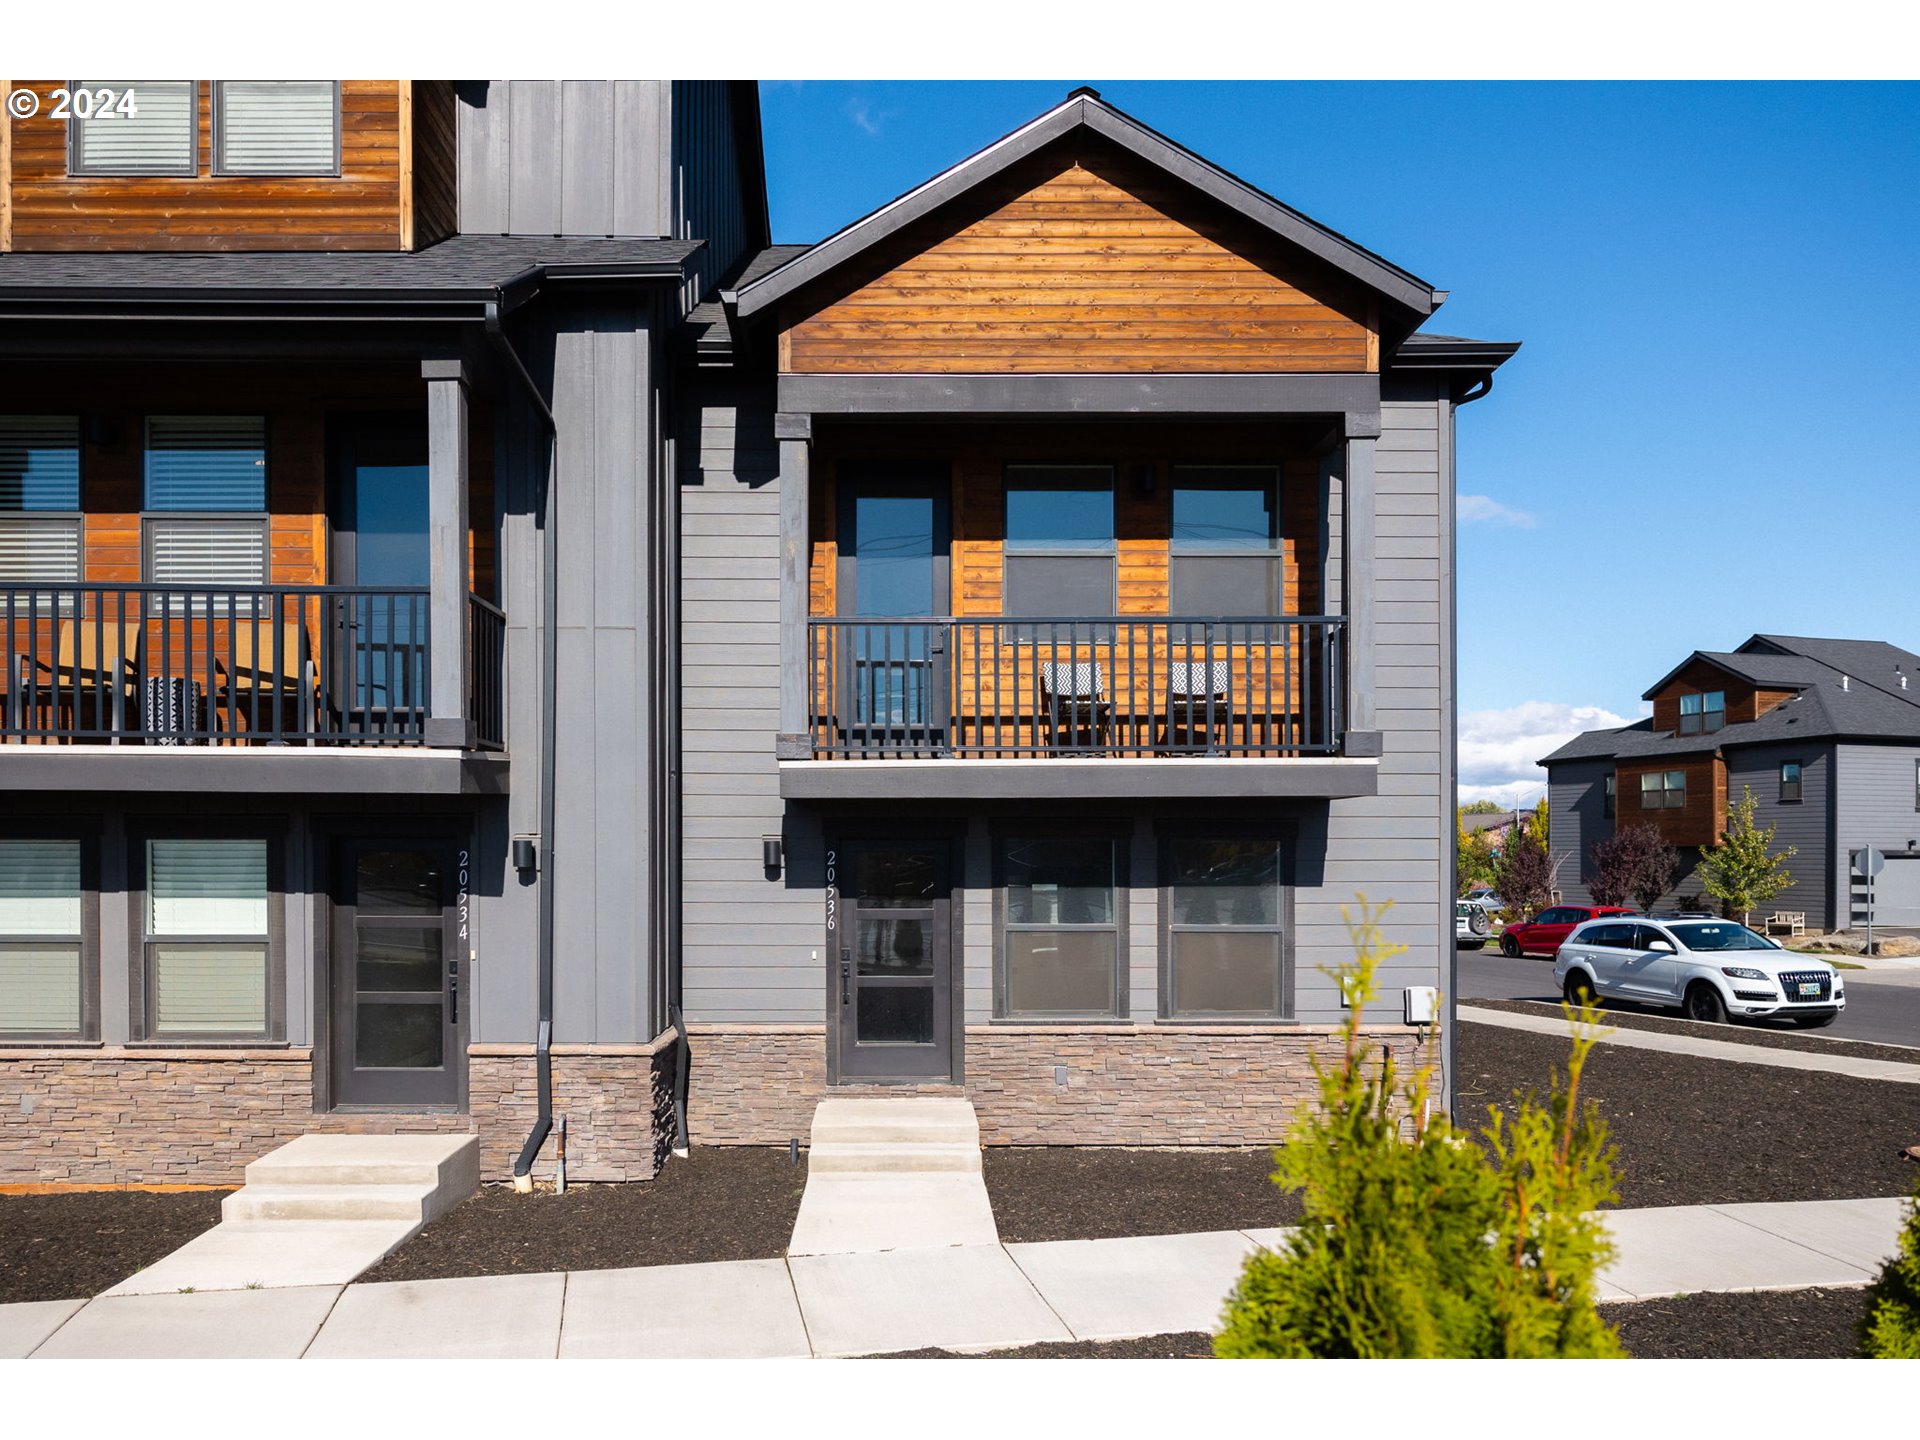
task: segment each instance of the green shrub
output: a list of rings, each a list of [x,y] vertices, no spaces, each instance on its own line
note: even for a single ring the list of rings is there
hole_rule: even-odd
[[[1920,1359],[1920,1183],[1916,1183],[1914,1198],[1909,1201],[1896,1255],[1887,1261],[1875,1283],[1867,1290],[1867,1312],[1859,1330],[1863,1353],[1870,1358]]]
[[[1478,1141],[1432,1109],[1433,1054],[1404,1079],[1391,1053],[1369,1044],[1361,1028],[1380,965],[1406,948],[1383,944],[1379,922],[1387,907],[1368,907],[1362,899],[1358,920],[1348,919],[1357,958],[1336,972],[1351,1001],[1336,1062],[1314,1061],[1319,1104],[1303,1108],[1276,1154],[1275,1184],[1303,1191],[1303,1220],[1275,1251],[1254,1254],[1230,1298],[1215,1353],[1224,1358],[1619,1356],[1619,1342],[1594,1307],[1594,1273],[1611,1255],[1610,1241],[1589,1212],[1615,1197],[1611,1148],[1595,1106],[1578,1102],[1579,1075],[1598,1032],[1592,1014],[1569,1011],[1575,1039],[1564,1084],[1557,1076],[1548,1102],[1520,1097],[1510,1122],[1495,1111]]]

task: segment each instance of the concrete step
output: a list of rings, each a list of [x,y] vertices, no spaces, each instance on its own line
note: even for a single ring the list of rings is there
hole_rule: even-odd
[[[222,1221],[237,1223],[268,1221],[368,1221],[391,1220],[424,1225],[433,1191],[431,1186],[399,1185],[300,1184],[250,1184],[222,1200]]]
[[[815,1145],[808,1154],[809,1173],[923,1174],[936,1173],[978,1173],[982,1171],[982,1154],[977,1144],[880,1142],[870,1143]]]
[[[298,1137],[245,1167],[246,1184],[291,1185],[416,1185],[446,1191],[454,1204],[479,1188],[479,1139],[469,1135],[348,1135],[314,1134]],[[437,1215],[447,1205],[440,1205],[431,1212]]]
[[[824,1101],[817,1107],[811,1130],[811,1143],[815,1148],[835,1144],[955,1144],[979,1147],[979,1126],[972,1106],[968,1101],[926,1097],[905,1097],[896,1099],[872,1098]]]

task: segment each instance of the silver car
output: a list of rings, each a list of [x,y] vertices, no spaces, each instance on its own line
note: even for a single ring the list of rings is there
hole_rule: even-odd
[[[1779,1017],[1806,1028],[1829,1025],[1845,1009],[1844,985],[1836,968],[1812,956],[1791,952],[1738,922],[1719,919],[1663,919],[1612,916],[1589,921],[1572,931],[1556,955],[1554,974],[1569,1001],[1592,995],[1681,1009],[1689,1019],[1715,1024],[1733,1018]]]

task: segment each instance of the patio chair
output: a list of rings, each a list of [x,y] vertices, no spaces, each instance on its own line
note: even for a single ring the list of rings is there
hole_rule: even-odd
[[[84,619],[60,620],[52,660],[24,654],[17,655],[10,697],[10,727],[17,732],[24,727],[29,699],[68,709],[72,731],[87,728],[110,731],[110,743],[117,744],[137,711],[137,679],[145,627],[137,620],[109,623]]]
[[[1230,731],[1232,720],[1231,699],[1231,667],[1226,659],[1207,661],[1174,661],[1169,664],[1165,711],[1162,721],[1160,749],[1169,751],[1195,748],[1195,736],[1204,736],[1204,747],[1209,753],[1215,749],[1220,733]],[[1180,745],[1174,742],[1176,731],[1186,738]]]
[[[1055,750],[1088,748],[1099,750],[1110,748],[1112,709],[1107,693],[1103,668],[1099,662],[1041,661],[1036,669],[1041,711],[1045,714],[1050,746]],[[1087,738],[1084,748],[1079,739],[1083,733]]]
[[[250,723],[257,710],[264,710],[271,728],[278,731],[281,705],[293,704],[294,728],[309,745],[317,743],[320,690],[312,646],[304,643],[304,628],[297,620],[280,625],[276,660],[274,626],[241,621],[233,624],[230,669],[227,656],[217,650],[214,659],[215,683],[212,699],[215,727],[240,740],[242,723]]]

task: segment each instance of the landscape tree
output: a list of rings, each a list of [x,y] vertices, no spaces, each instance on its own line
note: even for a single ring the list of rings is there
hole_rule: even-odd
[[[1313,1057],[1320,1104],[1303,1109],[1276,1155],[1275,1185],[1302,1191],[1303,1218],[1275,1250],[1255,1251],[1230,1298],[1215,1353],[1226,1358],[1295,1357],[1610,1357],[1622,1354],[1617,1337],[1595,1307],[1595,1274],[1613,1250],[1593,1212],[1616,1197],[1612,1149],[1596,1106],[1579,1100],[1580,1075],[1597,1033],[1593,1012],[1567,1010],[1575,1036],[1564,1084],[1556,1074],[1548,1101],[1515,1096],[1511,1118],[1494,1109],[1478,1140],[1432,1109],[1433,1053],[1406,1076],[1390,1051],[1380,1055],[1362,1031],[1365,1007],[1375,999],[1378,968],[1406,947],[1383,944],[1379,922],[1387,907],[1362,904],[1349,922],[1356,958],[1336,974],[1351,1003],[1332,1063]]]
[[[1463,894],[1474,885],[1494,884],[1494,860],[1491,844],[1484,833],[1471,833],[1462,826],[1457,826],[1457,894]]]
[[[1624,905],[1630,897],[1644,910],[1650,909],[1671,886],[1678,864],[1678,853],[1666,844],[1657,826],[1643,822],[1619,828],[1614,835],[1595,842],[1590,848],[1592,867],[1587,889],[1599,905]]]
[[[1550,901],[1555,871],[1548,857],[1545,825],[1537,814],[1512,826],[1503,842],[1495,867],[1494,883],[1503,902],[1509,922],[1529,920]]]
[[[1490,799],[1478,799],[1460,807],[1460,814],[1467,815],[1498,814],[1504,810],[1498,803]]]
[[[1734,808],[1720,844],[1703,852],[1699,872],[1704,892],[1721,903],[1725,913],[1738,913],[1744,924],[1752,910],[1766,903],[1794,883],[1785,863],[1797,853],[1797,847],[1789,846],[1777,855],[1772,848],[1777,827],[1758,828],[1755,823],[1757,801],[1749,785]]]

